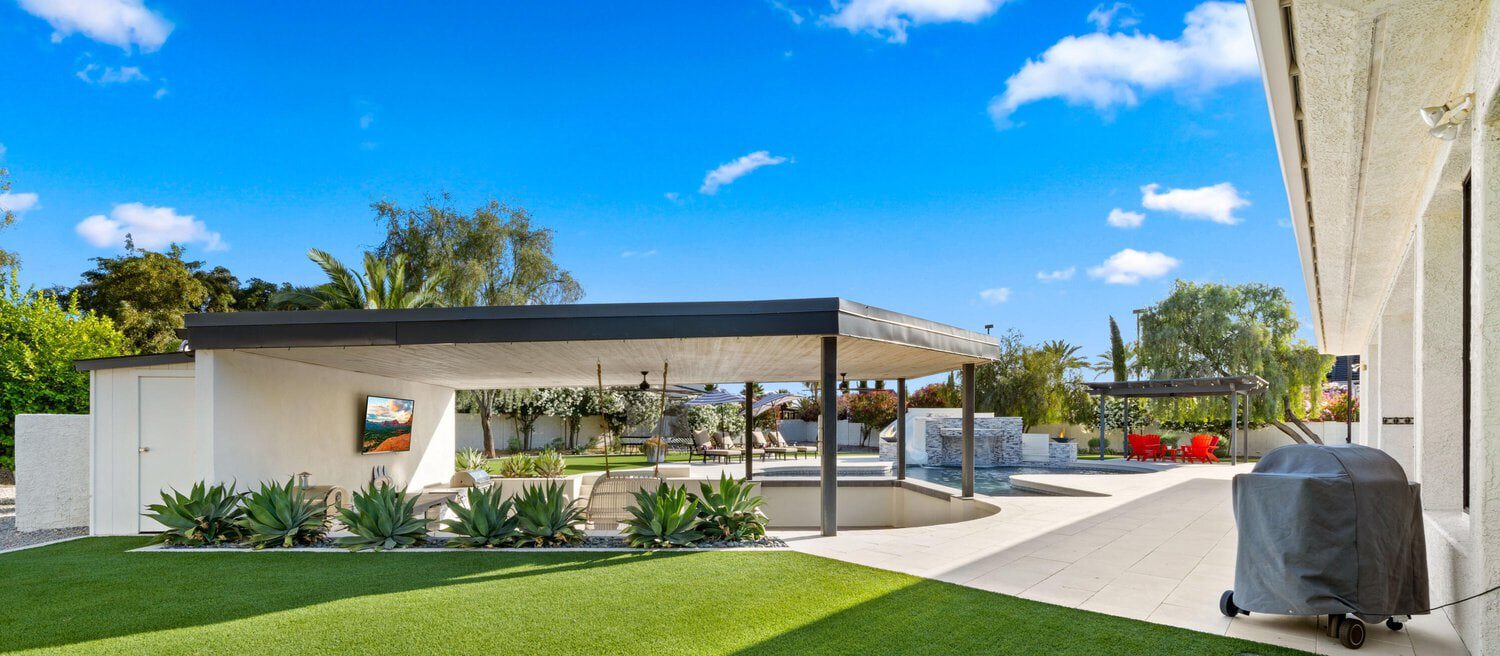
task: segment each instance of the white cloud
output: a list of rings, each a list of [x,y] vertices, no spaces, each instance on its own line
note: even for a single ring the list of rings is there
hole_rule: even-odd
[[[54,30],[53,39],[55,43],[76,32],[98,42],[117,46],[128,52],[133,44],[143,52],[155,51],[163,45],[174,26],[159,14],[145,7],[142,0],[19,0],[20,7],[27,12],[47,21]]]
[[[680,192],[667,192],[663,194],[663,197],[670,202],[676,205],[681,206],[685,204],[685,200],[682,198]]]
[[[117,67],[105,66],[95,63],[89,63],[75,74],[81,80],[90,84],[101,85],[120,84],[150,80],[138,67],[130,66]]]
[[[757,151],[720,165],[707,173],[699,190],[699,194],[714,195],[722,187],[730,184],[742,177],[761,167],[778,165],[789,161],[786,157],[770,155],[767,150]]]
[[[75,232],[91,245],[100,248],[123,246],[127,234],[131,236],[135,245],[143,249],[158,250],[173,244],[202,244],[207,251],[228,250],[219,233],[208,230],[206,224],[191,215],[180,215],[173,208],[148,206],[141,203],[116,204],[108,217],[101,214],[88,217],[75,226]]]
[[[371,127],[375,119],[374,115],[371,113],[364,113],[359,117],[358,121],[360,129],[367,129]]]
[[[159,88],[153,95],[153,99],[159,100],[163,98],[168,94],[168,90],[165,88]]]
[[[1162,277],[1180,264],[1179,260],[1159,252],[1143,252],[1127,248],[1112,255],[1100,266],[1090,268],[1088,272],[1091,277],[1104,279],[1107,284],[1117,284],[1134,285],[1145,279],[1153,279]]]
[[[1076,267],[1070,266],[1066,268],[1052,271],[1039,271],[1036,275],[1037,280],[1044,282],[1050,282],[1067,281],[1072,279],[1076,272]]]
[[[1009,298],[1011,294],[1011,289],[1004,287],[999,287],[982,290],[978,294],[984,302],[991,304],[1000,304],[1006,302]]]
[[[1233,215],[1234,210],[1250,205],[1249,201],[1243,198],[1231,183],[1225,182],[1214,185],[1193,189],[1171,189],[1158,194],[1159,185],[1153,183],[1141,187],[1143,207],[1154,210],[1175,212],[1189,219],[1204,219],[1227,225],[1237,224],[1242,220]]]
[[[10,212],[16,214],[21,214],[39,207],[39,195],[31,192],[7,192],[0,192],[0,212]]]
[[[1166,89],[1196,95],[1259,75],[1256,54],[1245,6],[1237,2],[1204,2],[1185,14],[1185,31],[1175,40],[1142,33],[1100,32],[1063,38],[1008,79],[1004,92],[991,100],[988,110],[998,129],[1012,126],[1012,114],[1024,104],[1057,97],[1072,105],[1090,105],[1102,113],[1118,106],[1135,107],[1142,95]]]
[[[1112,25],[1117,25],[1121,28],[1131,27],[1139,23],[1132,6],[1124,2],[1116,2],[1107,8],[1102,4],[1095,7],[1087,16],[1087,20],[1095,25],[1096,30],[1100,32],[1107,32]]]
[[[833,0],[834,13],[821,17],[824,23],[843,28],[852,33],[866,33],[882,37],[892,43],[905,43],[908,28],[923,24],[954,22],[974,23],[995,13],[1006,0]]]
[[[628,250],[621,252],[620,257],[629,259],[630,258],[646,258],[656,256],[659,252],[655,249],[651,249],[647,250]]]
[[[805,18],[799,11],[780,0],[768,0],[768,4],[774,9],[783,14],[795,25],[799,25],[803,23]]]
[[[1107,223],[1113,227],[1125,229],[1131,229],[1140,227],[1146,218],[1144,214],[1137,212],[1124,210],[1119,208],[1114,208],[1109,213],[1107,217]]]

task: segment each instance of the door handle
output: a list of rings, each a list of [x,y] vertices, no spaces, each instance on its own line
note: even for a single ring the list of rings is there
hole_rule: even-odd
[[[138,450],[139,453],[146,453],[150,451],[150,447],[140,447]]]

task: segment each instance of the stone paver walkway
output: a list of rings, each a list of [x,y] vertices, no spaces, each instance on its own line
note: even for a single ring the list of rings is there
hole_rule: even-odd
[[[811,532],[775,531],[798,551],[1060,605],[1324,653],[1350,653],[1318,628],[1318,619],[1254,614],[1230,620],[1216,608],[1221,592],[1232,587],[1236,547],[1229,478],[1250,466],[1187,465],[1156,473],[1121,475],[1052,475],[1032,478],[1108,496],[1078,497],[985,497],[1002,508],[998,515],[961,523],[915,528],[845,531],[830,539]],[[1444,614],[1415,617],[1402,632],[1393,632],[1380,625],[1370,625],[1363,654],[1450,655],[1468,653]]]

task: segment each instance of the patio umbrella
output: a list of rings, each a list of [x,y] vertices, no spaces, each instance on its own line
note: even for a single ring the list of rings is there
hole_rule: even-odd
[[[776,408],[799,400],[803,397],[788,393],[773,393],[761,397],[754,402],[752,407],[754,415],[759,415],[768,410]]]
[[[744,399],[742,395],[732,393],[722,390],[716,390],[702,394],[684,403],[685,406],[714,405],[729,403],[743,403]]]

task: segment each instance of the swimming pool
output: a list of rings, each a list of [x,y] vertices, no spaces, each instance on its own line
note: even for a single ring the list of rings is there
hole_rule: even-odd
[[[1081,467],[1000,466],[975,470],[975,493],[990,496],[1044,496],[1044,493],[1014,488],[1010,480],[1012,475],[1049,474],[1089,475],[1130,474],[1139,472],[1113,468],[1095,467]],[[962,482],[962,469],[957,467],[910,467],[907,471],[908,477],[960,490]]]

